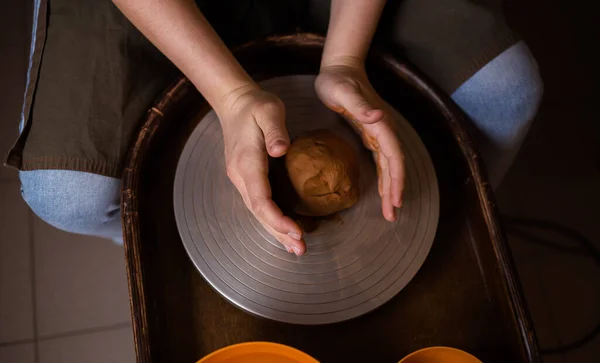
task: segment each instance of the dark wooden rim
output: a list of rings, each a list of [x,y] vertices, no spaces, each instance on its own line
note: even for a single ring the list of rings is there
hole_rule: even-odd
[[[411,66],[401,62],[396,58],[387,53],[379,52],[382,59],[391,66],[395,74],[424,93],[428,94],[436,106],[447,118],[470,170],[484,215],[485,220],[502,276],[504,277],[504,285],[511,304],[511,310],[521,333],[528,358],[530,362],[540,362],[539,351],[530,316],[525,303],[520,283],[516,279],[516,268],[503,230],[501,226],[493,192],[488,180],[481,158],[475,148],[472,140],[465,128],[466,122],[466,115],[452,100]]]
[[[488,182],[482,163],[466,130],[466,116],[450,98],[429,81],[417,70],[390,53],[375,49],[371,55],[382,60],[398,77],[427,95],[448,121],[468,166],[475,185],[494,250],[504,282],[505,289],[530,362],[539,362],[539,353],[529,314],[525,306],[520,284],[514,274],[515,268],[504,233],[500,225],[491,187]],[[142,245],[139,228],[138,194],[140,183],[140,174],[145,156],[153,141],[155,135],[166,115],[170,113],[172,108],[193,86],[186,77],[181,77],[161,95],[149,110],[147,118],[140,130],[127,158],[122,178],[122,193],[121,206],[125,253],[137,362],[151,363],[150,340],[146,297],[144,293],[143,268],[140,262],[142,257],[141,251]],[[294,35],[276,36],[245,44],[233,52],[240,52],[259,46],[307,46],[324,47],[324,38],[318,35],[302,33]]]

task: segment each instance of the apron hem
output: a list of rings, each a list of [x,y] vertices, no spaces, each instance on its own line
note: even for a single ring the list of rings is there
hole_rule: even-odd
[[[494,43],[494,45],[483,51],[475,58],[473,60],[470,67],[465,67],[463,71],[455,74],[454,76],[448,78],[448,87],[439,86],[450,96],[464,83],[471,78],[486,65],[502,53],[518,42],[519,38],[511,34],[506,35],[506,36]]]
[[[110,163],[102,161],[95,161],[87,160],[75,157],[45,157],[25,158],[22,159],[20,170],[22,171],[43,170],[70,170],[91,173],[113,178],[120,179],[122,171],[122,166],[117,164]]]

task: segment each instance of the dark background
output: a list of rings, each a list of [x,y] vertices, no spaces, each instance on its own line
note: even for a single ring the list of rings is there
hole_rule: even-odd
[[[40,362],[89,361],[134,362],[122,248],[96,239],[69,235],[53,230],[31,214],[20,200],[16,173],[3,168],[0,172],[0,362]],[[502,214],[541,218],[573,227],[600,246],[600,118],[597,114],[600,77],[600,52],[596,49],[600,43],[600,16],[593,1],[508,0],[505,7],[509,22],[527,42],[538,61],[545,84],[545,95],[539,114],[514,165],[497,193],[497,200]],[[546,237],[567,247],[563,250],[544,247],[510,235],[509,241],[542,348],[566,344],[584,335],[600,320],[600,269],[591,258],[572,249],[574,243],[549,233]],[[31,4],[25,0],[0,0],[0,152],[4,155],[16,136],[28,60]],[[544,356],[544,361],[552,363],[593,363],[600,357],[600,336],[581,348],[561,354]]]

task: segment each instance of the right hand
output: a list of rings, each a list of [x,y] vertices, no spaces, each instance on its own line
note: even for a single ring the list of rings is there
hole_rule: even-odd
[[[227,171],[227,175],[240,193],[246,206],[266,229],[272,235],[285,247],[288,252],[301,255],[306,251],[305,243],[302,238],[302,230],[296,222],[284,214],[272,199],[271,188],[268,179],[268,155],[276,158],[285,155],[291,143],[285,125],[285,108],[283,103],[277,96],[253,86],[247,88],[236,90],[228,96],[227,106],[218,112],[223,131]]]
[[[317,94],[327,107],[349,120],[361,136],[364,144],[373,153],[377,168],[378,180],[378,189],[381,199],[383,217],[393,223],[397,218],[396,208],[401,208],[405,179],[405,170],[404,155],[397,135],[393,126],[394,120],[391,112],[386,104],[373,87],[369,81],[362,62],[357,62],[352,56],[350,60],[342,58],[337,59],[337,63],[322,66],[319,74],[315,82],[315,87]]]

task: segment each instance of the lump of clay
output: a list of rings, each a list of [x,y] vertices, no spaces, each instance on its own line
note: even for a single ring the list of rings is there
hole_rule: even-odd
[[[358,178],[359,174],[359,168],[355,151],[344,139],[327,130],[315,130],[297,137],[293,140],[286,156],[285,163],[289,178],[300,199],[295,208],[296,213],[306,216],[326,216],[350,207],[355,204],[359,196]]]

